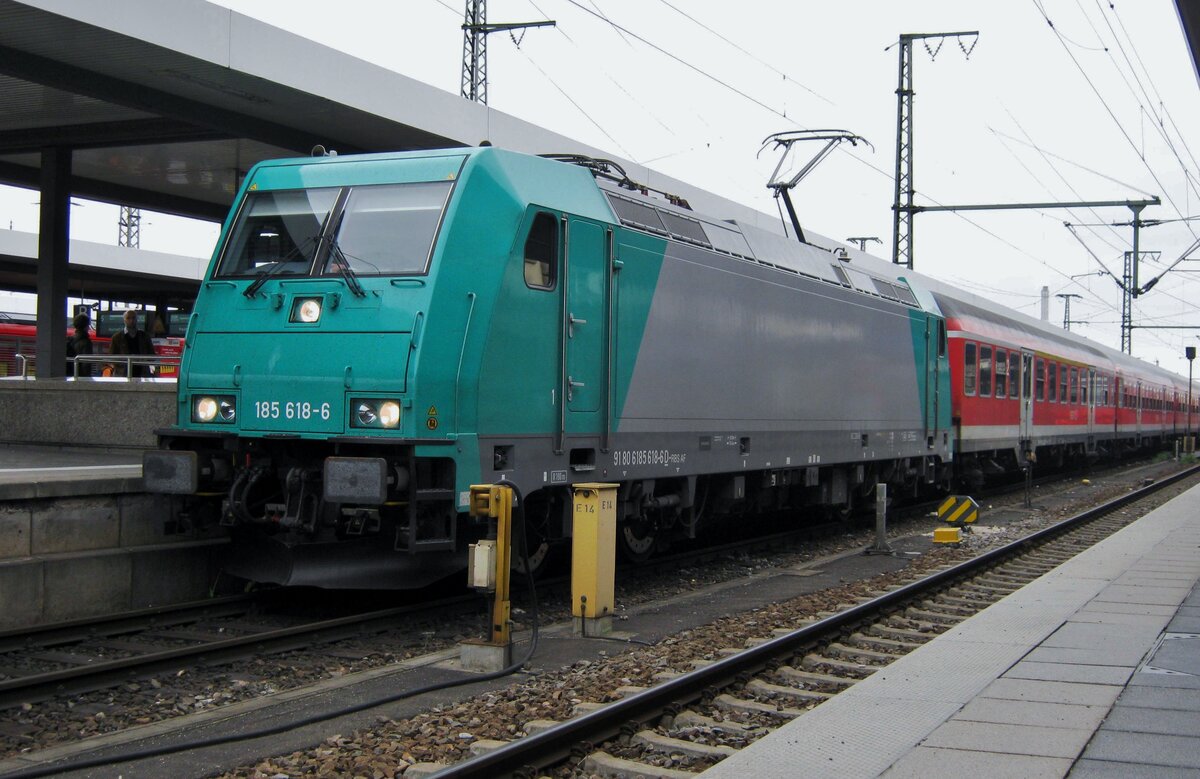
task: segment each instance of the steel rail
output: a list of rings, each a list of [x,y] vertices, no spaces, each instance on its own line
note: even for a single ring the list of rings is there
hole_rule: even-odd
[[[250,593],[129,611],[95,617],[89,617],[46,624],[0,630],[0,653],[31,649],[123,634],[149,626],[158,627],[184,624],[199,619],[233,615],[244,612],[261,597],[262,593]]]
[[[440,779],[464,777],[496,777],[534,770],[565,758],[581,743],[591,744],[618,734],[626,723],[658,716],[672,706],[699,698],[708,689],[729,684],[745,673],[758,671],[780,655],[792,654],[826,637],[929,592],[1059,534],[1144,498],[1176,482],[1200,472],[1200,466],[1195,466],[969,560],[802,628],[658,685],[647,690],[610,703],[595,711],[566,721],[555,727],[517,740],[495,750],[452,766],[434,775]]]
[[[0,708],[51,696],[97,689],[160,670],[177,668],[182,661],[211,665],[251,653],[276,652],[339,640],[361,633],[371,623],[388,621],[416,613],[439,610],[449,606],[465,602],[467,598],[451,598],[415,605],[396,607],[242,636],[93,664],[0,681]]]

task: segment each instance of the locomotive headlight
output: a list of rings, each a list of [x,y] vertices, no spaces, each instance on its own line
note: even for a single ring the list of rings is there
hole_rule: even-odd
[[[401,407],[399,402],[395,400],[368,398],[360,398],[351,400],[353,411],[351,423],[352,427],[394,429],[399,426],[401,419]]]
[[[310,324],[318,322],[322,312],[322,303],[321,298],[298,298],[294,301],[289,321]]]
[[[378,421],[378,414],[376,409],[372,403],[367,401],[362,401],[357,404],[356,412],[357,426],[370,427],[375,426]]]
[[[236,418],[236,401],[234,396],[194,396],[192,404],[192,421],[202,423],[233,423]]]
[[[399,424],[400,418],[400,407],[398,403],[389,400],[380,404],[379,411],[379,420],[381,425],[385,428],[395,428]]]
[[[197,399],[195,403],[193,416],[196,422],[211,422],[216,417],[218,410],[218,405],[216,400],[211,397],[202,397]]]

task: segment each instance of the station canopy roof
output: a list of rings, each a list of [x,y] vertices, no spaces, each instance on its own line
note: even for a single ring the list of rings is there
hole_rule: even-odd
[[[0,0],[0,182],[37,187],[41,148],[54,145],[74,147],[72,193],[79,196],[195,217],[222,219],[245,173],[260,159],[308,155],[318,143],[341,154],[475,145],[486,139],[498,146],[528,153],[569,153],[614,158],[566,137],[203,0],[112,0]],[[694,204],[712,203],[708,212],[755,221],[762,215],[618,158],[636,181],[685,196]]]
[[[1200,81],[1200,5],[1193,0],[1175,0],[1176,7],[1198,79]]]

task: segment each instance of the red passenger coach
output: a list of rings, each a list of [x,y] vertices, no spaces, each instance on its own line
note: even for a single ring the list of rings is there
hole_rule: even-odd
[[[22,322],[0,322],[0,378],[20,376],[21,368],[17,359],[18,354],[32,359],[36,350],[36,338],[37,328],[35,324]],[[107,354],[111,339],[93,334],[91,338],[95,354]],[[74,335],[74,329],[68,326],[66,333],[68,340]],[[161,353],[160,348],[156,343],[156,352]],[[182,345],[178,345],[178,351],[182,352]],[[63,358],[65,364],[66,357],[64,353]]]
[[[1123,451],[1164,445],[1172,436],[1183,436],[1187,419],[1187,382],[1169,372],[1041,322],[1004,309],[964,293],[942,289],[934,294],[947,322],[951,371],[952,411],[958,445],[956,456],[960,475],[972,482],[1019,467],[1026,459],[1060,466],[1065,460],[1118,454]],[[1195,421],[1200,400],[1194,393],[1192,414]]]

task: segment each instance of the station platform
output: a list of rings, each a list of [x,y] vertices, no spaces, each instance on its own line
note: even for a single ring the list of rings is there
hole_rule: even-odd
[[[954,776],[1017,777],[1200,777],[1200,516],[1200,488],[1196,486],[1106,540],[703,773],[706,779],[745,777],[931,777]]]
[[[63,447],[0,443],[0,630],[199,599],[208,595],[222,565],[221,560],[230,540],[222,527],[194,525],[178,513],[169,496],[144,494],[142,478],[142,448]]]
[[[0,501],[66,497],[89,495],[112,495],[142,491],[142,454],[140,450],[124,449],[73,448],[16,444],[0,444]]]

